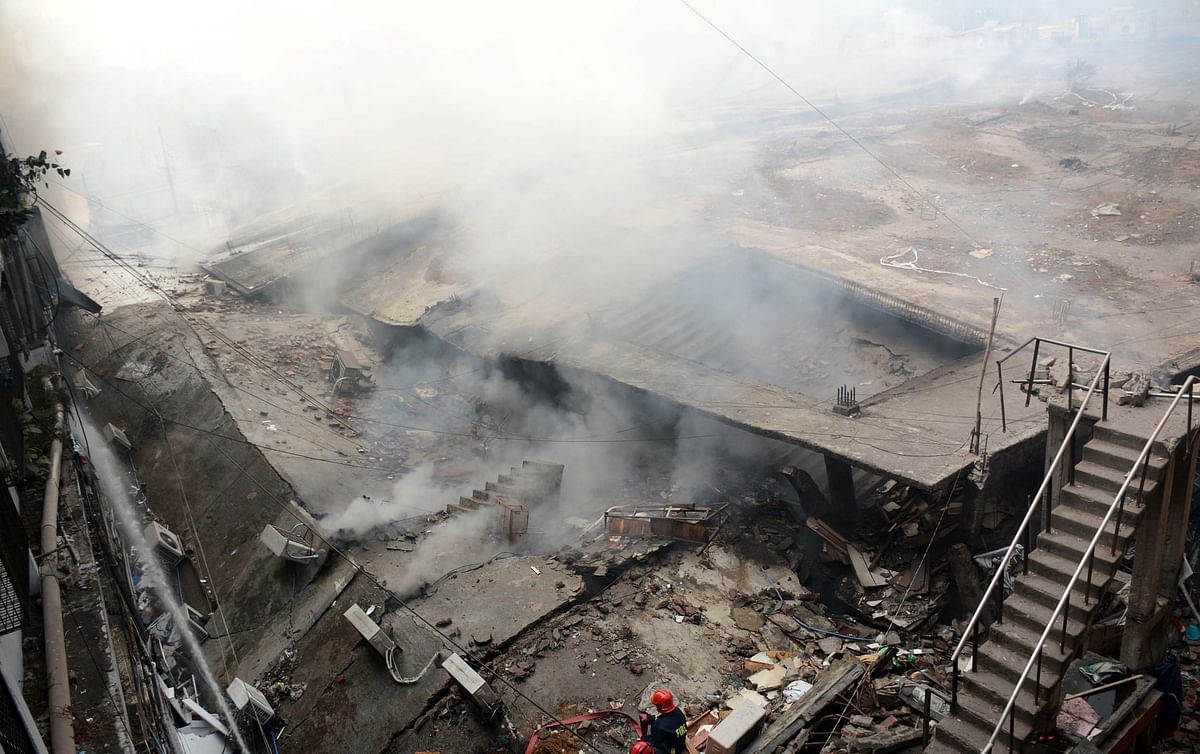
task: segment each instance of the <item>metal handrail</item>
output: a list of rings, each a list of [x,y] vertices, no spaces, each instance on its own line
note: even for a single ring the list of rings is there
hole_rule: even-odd
[[[1146,463],[1160,432],[1184,395],[1191,395],[1196,376],[1189,376],[1181,387],[1145,444],[1139,456],[1128,473],[1091,540],[1088,547],[1082,555],[1053,612],[1018,680],[1010,697],[981,753],[986,754],[991,751],[1007,717],[1012,714],[1022,687],[1036,661],[1040,663],[1041,656],[1046,642],[1065,606],[1069,604],[1071,593],[1089,559],[1094,559],[1095,549],[1106,527],[1124,500],[1126,492],[1137,474],[1139,467]],[[1114,546],[1119,536],[1119,522],[1113,533]],[[1069,617],[1069,612],[1064,618],[1064,636],[1066,631],[1066,623]],[[1010,747],[1013,722],[1010,717]],[[1190,434],[1190,416],[1186,434]]]
[[[1066,342],[1036,336],[1031,338],[1004,357],[998,360],[1001,364],[1031,344],[1035,341],[1086,352],[1098,355],[1109,355],[1108,351],[1103,350]]]
[[[1042,501],[1067,450],[1073,446],[1076,429],[1084,414],[1084,410],[1096,390],[1101,374],[1105,372],[1110,356],[1106,353],[1100,367],[1093,378],[1072,423],[1024,517],[1002,559],[985,593],[975,611],[951,657],[951,663],[953,667],[953,683],[952,706],[957,707],[957,690],[959,673],[957,660],[970,637],[974,637],[973,648],[978,651],[978,626],[983,613],[998,585],[1002,583],[1007,567],[1023,538],[1035,512]]]
[[[1032,344],[1034,345],[1028,379],[1013,381],[1027,384],[1025,407],[1029,406],[1033,394],[1032,387],[1036,373],[1038,357],[1042,343],[1066,348],[1068,352],[1068,370],[1067,381],[1068,409],[1072,405],[1074,384],[1073,377],[1074,355],[1076,351],[1080,351],[1108,357],[1110,352],[1077,344],[1034,336],[996,362],[1002,431],[1007,432],[1007,419],[1004,394],[1003,364]],[[1102,420],[1107,420],[1109,389],[1109,365],[1106,361],[1103,366],[1104,380],[1103,394],[1104,398],[1101,413]]]

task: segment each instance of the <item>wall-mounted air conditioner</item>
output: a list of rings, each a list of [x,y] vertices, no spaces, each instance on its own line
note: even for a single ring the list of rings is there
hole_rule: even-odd
[[[235,707],[239,710],[245,710],[248,706],[260,725],[265,725],[274,717],[275,713],[265,696],[255,687],[236,677],[227,688],[227,692]]]
[[[186,604],[184,606],[187,615],[189,627],[193,632],[198,640],[202,643],[210,638],[210,636],[205,626],[208,619],[209,615],[201,612],[190,605]]]
[[[121,448],[127,452],[132,449],[132,445],[125,432],[111,423],[107,423],[103,429],[103,433],[107,440]]]
[[[163,562],[167,568],[174,568],[184,557],[184,553],[182,543],[176,535],[164,526],[156,522],[152,522],[144,529],[144,535],[147,543]]]

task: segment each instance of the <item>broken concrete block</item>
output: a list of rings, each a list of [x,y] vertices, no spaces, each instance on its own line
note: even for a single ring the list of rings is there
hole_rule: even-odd
[[[1143,370],[1133,372],[1124,387],[1124,394],[1120,395],[1117,401],[1119,405],[1129,405],[1137,407],[1145,405],[1151,385],[1149,374]]]
[[[762,692],[779,688],[787,674],[787,668],[781,665],[777,665],[769,669],[760,671],[750,676],[748,680],[754,685],[757,691]]]
[[[765,618],[759,613],[750,608],[742,607],[734,607],[730,612],[734,622],[737,627],[744,630],[756,631],[762,628],[765,624]]]
[[[753,740],[766,713],[766,709],[755,704],[743,704],[733,711],[731,715],[723,720],[710,732],[705,751],[709,754],[736,754],[742,750],[743,746]]]
[[[826,637],[817,642],[820,649],[825,655],[829,656],[841,651],[843,643],[842,640],[835,637]]]
[[[769,704],[768,699],[762,695],[750,689],[742,689],[736,695],[725,701],[725,706],[735,710],[740,706],[747,704],[753,704],[765,709]]]

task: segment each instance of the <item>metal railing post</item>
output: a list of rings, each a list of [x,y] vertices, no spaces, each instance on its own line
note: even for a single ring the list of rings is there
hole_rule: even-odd
[[[973,650],[972,657],[973,657],[971,671],[973,672],[978,672],[979,642],[979,621],[976,621],[973,626],[972,643]]]
[[[1075,432],[1075,425],[1073,422],[1068,432],[1068,447],[1069,461],[1067,465],[1067,481],[1069,486],[1075,486],[1075,468],[1076,462],[1075,457],[1076,453]],[[1082,406],[1079,413],[1082,414]]]
[[[1044,647],[1040,645],[1038,648],[1037,663],[1037,668],[1035,680],[1035,706],[1040,703],[1040,680],[1041,676]]]
[[[1025,406],[1029,407],[1032,398],[1033,382],[1036,372],[1037,361],[1040,345],[1040,339],[1035,339],[1033,355],[1029,376],[1029,381],[1026,387],[1026,395]]]
[[[1030,527],[1028,526],[1023,527],[1025,556],[1023,560],[1023,574],[1028,576],[1030,547]],[[1030,500],[1030,505],[1033,505],[1032,500]]]
[[[1014,750],[1015,728],[1015,705],[1010,708],[1009,721],[1009,754],[1011,754]]]
[[[1193,396],[1194,382],[1188,384],[1187,422],[1185,436],[1187,442],[1190,443],[1191,439],[1192,420],[1193,410]],[[1190,450],[1190,447],[1186,449]]]
[[[1070,589],[1072,585],[1068,585],[1068,589],[1066,593],[1066,597],[1065,608],[1063,612],[1063,622],[1060,640],[1060,653],[1065,651],[1065,644],[1067,635],[1069,616],[1071,606],[1070,593]]]
[[[1106,360],[1104,364],[1103,402],[1102,405],[1102,420],[1107,421],[1109,395],[1110,377],[1110,360]]]
[[[1043,494],[1042,501],[1043,531],[1052,532],[1051,521],[1052,499],[1052,492],[1048,487]]]
[[[951,711],[956,712],[958,707],[957,702],[957,698],[959,683],[959,676],[960,672],[958,660],[956,657],[952,662],[953,667],[952,672],[952,688]],[[971,661],[974,662],[974,654]]]
[[[1095,551],[1094,548],[1089,556],[1088,574],[1085,589],[1085,605],[1090,604],[1090,594],[1093,576]]]
[[[999,396],[1002,424],[1002,432],[1007,432],[1006,413],[1004,395],[1002,368],[1002,362],[998,360],[996,364],[997,368]]]
[[[1068,409],[1069,411],[1073,406],[1073,359],[1074,347],[1068,347],[1067,381]]]

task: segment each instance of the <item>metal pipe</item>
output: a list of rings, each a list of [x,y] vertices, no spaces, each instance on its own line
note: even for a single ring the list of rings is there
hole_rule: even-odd
[[[1073,378],[1074,370],[1074,347],[1068,348],[1067,381],[1067,395],[1068,399],[1067,408],[1069,412],[1072,408],[1073,404],[1073,396],[1074,382]]]
[[[1102,421],[1107,421],[1108,415],[1108,405],[1110,389],[1110,362],[1106,362],[1104,365],[1103,402],[1102,407]]]
[[[1006,412],[1005,407],[1003,385],[1003,378],[1001,361],[997,361],[997,370],[998,380],[999,398],[1002,421],[1002,432],[1006,432],[1007,430]]]
[[[57,548],[58,533],[57,529],[60,489],[60,472],[62,460],[62,434],[64,426],[64,408],[59,400],[55,408],[54,434],[51,445],[49,471],[43,499],[40,546],[43,557],[40,565],[50,726],[51,754],[76,754],[64,625],[61,590],[57,574],[58,554],[51,555]],[[47,377],[43,382],[52,395],[55,387]]]
[[[1015,547],[1020,543],[1024,528],[1028,526],[1038,506],[1030,506],[1027,511],[988,587],[951,657],[953,662],[961,653],[974,626],[981,618],[982,614],[997,586],[1002,580],[1004,572],[1015,551]],[[1097,387],[1101,374],[1099,370],[1091,382],[1064,440],[1050,466],[1039,489],[1034,496],[1034,500],[1039,500],[1048,493],[1054,474],[1060,463],[1077,426],[1084,414],[1083,408],[1088,404]],[[1050,504],[1049,499],[1043,508],[1048,524]],[[1108,364],[1109,356],[1105,355],[1104,364]]]

